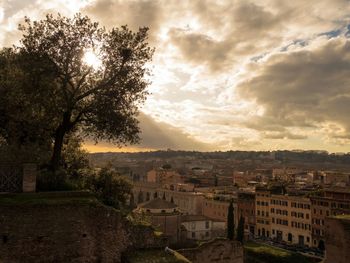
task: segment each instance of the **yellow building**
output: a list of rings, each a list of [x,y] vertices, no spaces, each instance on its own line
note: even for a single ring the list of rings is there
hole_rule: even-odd
[[[269,207],[271,195],[269,191],[263,188],[258,188],[257,186],[256,191],[255,206],[256,226],[256,230],[255,234],[260,237],[268,238],[271,237],[271,224],[270,211]]]
[[[271,195],[270,206],[271,228],[271,237],[279,241],[284,241],[291,244],[297,244],[303,246],[311,246],[311,203],[310,199],[302,196],[276,195]]]

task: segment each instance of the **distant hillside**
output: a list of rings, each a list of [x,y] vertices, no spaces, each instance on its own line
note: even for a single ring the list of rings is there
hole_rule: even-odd
[[[318,167],[318,169],[329,169],[331,168],[346,169],[350,168],[350,153],[338,154],[330,154],[325,151],[243,151],[232,151],[220,152],[222,151],[210,152],[184,151],[177,151],[169,150],[167,151],[137,152],[138,153],[92,153],[89,155],[90,159],[94,164],[101,163],[129,160],[139,161],[150,160],[165,160],[177,158],[183,158],[205,160],[215,159],[218,160],[233,160],[240,161],[249,160],[253,162],[264,163],[268,163],[268,162],[285,165],[289,165]]]

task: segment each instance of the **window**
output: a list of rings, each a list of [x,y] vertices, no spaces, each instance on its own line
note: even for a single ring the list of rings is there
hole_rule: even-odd
[[[192,232],[192,238],[195,238],[195,232]]]
[[[206,222],[206,229],[210,228],[209,227],[209,223],[211,222],[207,221]]]
[[[205,236],[208,237],[209,237],[209,232],[205,232]]]

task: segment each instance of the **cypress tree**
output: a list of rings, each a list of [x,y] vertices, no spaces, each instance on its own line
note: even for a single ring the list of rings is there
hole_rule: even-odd
[[[237,234],[236,238],[239,242],[243,243],[244,237],[244,217],[241,216],[239,220],[238,226],[237,229]]]
[[[163,192],[163,194],[162,199],[165,200],[166,200],[165,192]]]
[[[233,202],[232,199],[228,208],[227,221],[227,237],[229,240],[233,240],[234,238],[234,215]]]

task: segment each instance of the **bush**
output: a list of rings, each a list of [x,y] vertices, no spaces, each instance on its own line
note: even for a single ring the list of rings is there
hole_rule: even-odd
[[[97,197],[101,201],[105,204],[119,209],[124,205],[125,205],[130,196],[132,188],[132,184],[128,180],[121,176],[116,172],[106,168],[104,168],[99,171],[97,175],[90,177],[90,181],[88,182],[88,186],[91,191],[94,192]]]
[[[66,180],[67,179],[67,175],[65,171],[65,170],[62,169],[55,172],[48,170],[45,169],[40,171],[37,178],[37,191],[59,191],[72,190]]]

